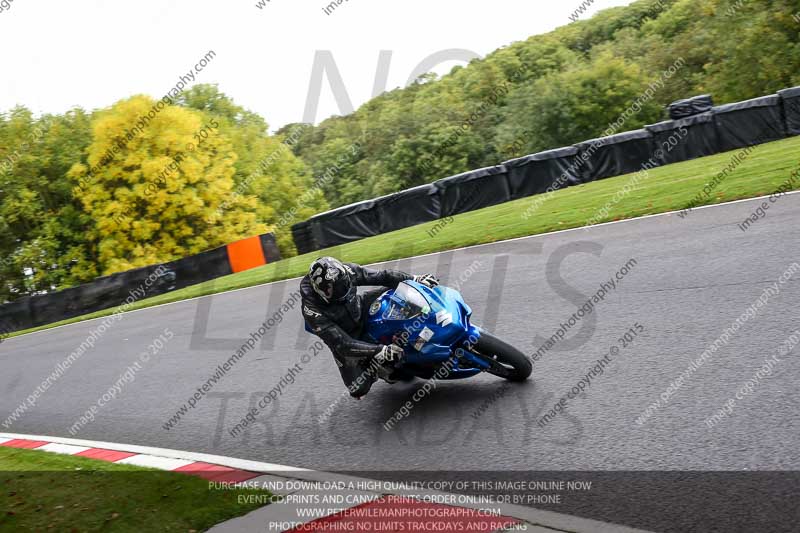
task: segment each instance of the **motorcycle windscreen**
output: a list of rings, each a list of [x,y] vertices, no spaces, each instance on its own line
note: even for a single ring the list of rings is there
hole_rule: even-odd
[[[399,284],[393,295],[391,296],[389,308],[383,313],[383,319],[388,320],[409,320],[430,312],[430,308],[426,300],[422,294],[413,287],[404,282]]]

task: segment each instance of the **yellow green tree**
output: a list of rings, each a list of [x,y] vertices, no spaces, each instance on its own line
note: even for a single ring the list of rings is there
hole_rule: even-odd
[[[322,173],[312,177],[312,171],[293,153],[293,149],[306,131],[313,129],[308,124],[292,124],[275,135],[269,135],[267,122],[260,116],[238,105],[229,97],[220,91],[216,85],[198,84],[184,92],[178,100],[178,104],[200,111],[217,121],[219,125],[218,132],[229,139],[237,155],[234,178],[236,194],[255,198],[257,203],[256,213],[258,221],[267,225],[276,236],[283,257],[295,256],[296,250],[291,233],[291,226],[329,208],[324,196]],[[221,210],[215,214],[222,221],[230,215],[228,202],[223,202]]]
[[[95,223],[88,239],[94,243],[100,272],[104,275],[184,257],[243,238],[265,232],[269,228],[257,220],[256,198],[236,193],[234,181],[236,154],[230,141],[207,115],[199,111],[166,104],[141,95],[118,102],[109,109],[99,112],[92,125],[93,137],[84,162],[74,165],[68,174],[75,185],[73,192]],[[219,216],[224,204],[226,216]]]

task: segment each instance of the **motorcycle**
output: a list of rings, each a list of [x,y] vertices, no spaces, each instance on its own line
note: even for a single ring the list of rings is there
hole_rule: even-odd
[[[365,331],[366,335],[371,341],[381,344],[395,343],[404,348],[404,357],[394,365],[393,376],[446,379],[465,379],[484,372],[515,382],[525,381],[532,373],[532,363],[522,352],[470,322],[472,311],[457,290],[440,285],[434,288],[409,280],[400,283],[396,289],[386,291],[373,302],[369,308]]]

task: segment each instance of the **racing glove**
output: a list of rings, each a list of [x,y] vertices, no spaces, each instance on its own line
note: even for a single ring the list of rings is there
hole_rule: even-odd
[[[414,276],[414,281],[424,285],[430,288],[433,288],[439,285],[439,281],[434,275],[430,274],[426,274],[422,275]]]
[[[374,356],[382,363],[392,363],[397,362],[401,360],[404,354],[404,349],[394,344],[384,345],[380,352]]]

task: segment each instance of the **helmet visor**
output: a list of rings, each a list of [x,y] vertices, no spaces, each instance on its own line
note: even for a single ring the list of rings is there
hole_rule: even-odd
[[[332,300],[340,302],[348,301],[356,295],[357,289],[348,276],[343,276],[334,282]]]

